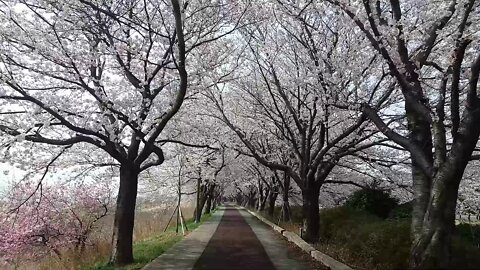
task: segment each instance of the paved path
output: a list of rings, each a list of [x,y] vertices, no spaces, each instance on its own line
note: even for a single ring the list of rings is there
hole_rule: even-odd
[[[215,270],[227,269],[238,270],[242,269],[255,270],[306,270],[312,268],[293,257],[285,240],[244,210],[239,210],[234,207],[227,207],[215,212],[211,218],[165,253],[146,266],[143,270],[204,270],[208,269]]]

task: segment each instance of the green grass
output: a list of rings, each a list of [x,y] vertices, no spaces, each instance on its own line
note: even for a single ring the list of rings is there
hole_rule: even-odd
[[[365,211],[344,206],[322,210],[320,214],[320,242],[314,246],[319,250],[359,270],[364,269],[380,270],[395,269],[406,269],[408,265],[408,259],[411,245],[410,230],[411,206],[399,205],[390,218],[385,219],[374,215]],[[452,240],[452,256],[450,269],[477,269],[480,264],[480,225],[458,224]],[[301,222],[301,208],[292,206],[292,213],[293,219],[292,223],[280,224],[284,228],[297,233]],[[275,209],[275,217],[269,217],[264,213],[265,217],[276,223],[278,219],[279,209]]]
[[[172,225],[163,233],[141,241],[135,242],[133,248],[134,263],[123,267],[117,267],[109,264],[105,261],[100,261],[93,265],[83,267],[82,270],[135,270],[140,269],[154,259],[162,254],[183,238],[181,231],[177,234],[175,231],[175,226]],[[203,222],[211,217],[211,214],[206,214],[202,216],[200,223],[196,223],[192,220],[188,220],[186,223],[189,231],[194,230]]]

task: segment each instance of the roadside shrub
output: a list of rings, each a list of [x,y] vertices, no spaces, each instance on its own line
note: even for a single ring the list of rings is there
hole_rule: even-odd
[[[320,214],[320,233],[321,239],[326,240],[334,238],[341,241],[349,241],[350,235],[343,233],[344,230],[347,231],[351,230],[359,226],[359,224],[363,224],[367,222],[373,222],[381,220],[380,218],[365,211],[351,208],[346,206],[335,207],[337,208],[326,209],[322,210]]]
[[[394,219],[411,219],[412,217],[412,209],[413,203],[411,200],[410,202],[404,203],[399,205],[393,209],[392,210],[389,215],[389,218]]]
[[[462,239],[462,240],[470,242],[470,243],[478,248],[480,248],[480,225],[476,224],[472,224],[462,223],[457,225],[455,231],[455,235],[456,235]]]
[[[359,270],[367,270],[407,269],[408,261],[411,244],[410,233],[410,218],[395,218],[383,219],[366,211],[346,206],[322,210],[320,214],[320,237],[321,241],[316,248],[345,263]],[[477,269],[480,264],[480,225],[468,224],[458,224],[452,239],[452,255],[450,269]],[[395,210],[399,213],[410,213],[411,203],[399,205]],[[395,215],[392,210],[391,216]]]
[[[377,216],[366,211],[345,206],[321,211],[321,228],[320,233],[322,241],[319,248],[352,266],[357,269],[389,269],[404,268],[408,266],[407,263],[410,246],[410,225],[408,221],[401,222],[385,220]]]
[[[366,211],[382,218],[387,218],[392,210],[398,205],[398,201],[394,198],[391,197],[389,193],[381,190],[369,189],[365,189],[354,192],[347,200],[345,205],[351,208],[362,210]]]

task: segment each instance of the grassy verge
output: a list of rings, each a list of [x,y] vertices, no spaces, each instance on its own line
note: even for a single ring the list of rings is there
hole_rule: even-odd
[[[176,243],[182,239],[183,235],[175,232],[175,226],[170,226],[167,231],[146,239],[134,243],[133,248],[133,254],[135,263],[121,267],[117,267],[110,265],[108,265],[106,260],[99,261],[93,265],[83,267],[82,270],[135,270],[140,269],[154,259],[162,254]],[[193,230],[199,226],[203,222],[211,217],[211,214],[207,214],[202,216],[200,223],[196,223],[192,220],[188,220],[186,223],[189,231]]]
[[[322,210],[320,216],[320,241],[315,248],[351,266],[355,269],[375,269],[379,270],[396,269],[407,269],[408,258],[411,244],[410,233],[410,218],[384,219],[364,211],[343,206],[334,208]],[[466,224],[459,224],[456,228],[452,241],[452,263],[449,269],[477,269],[480,264],[480,225]],[[293,222],[280,223],[281,227],[298,234],[301,222],[301,209],[294,207],[293,212]],[[277,224],[279,211],[275,211],[276,216],[270,217],[263,212],[264,216]]]

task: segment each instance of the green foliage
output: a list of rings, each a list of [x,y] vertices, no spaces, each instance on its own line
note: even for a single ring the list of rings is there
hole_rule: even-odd
[[[408,258],[410,242],[409,233],[410,228],[408,222],[394,222],[386,221],[377,216],[362,210],[354,209],[346,206],[321,211],[321,228],[320,233],[323,245],[328,246],[335,256],[340,258],[348,262],[354,258],[354,268],[365,269],[388,269],[403,268],[408,267],[406,263]]]
[[[465,224],[462,229],[458,230],[458,225],[457,228],[457,233],[453,236],[452,241],[452,248],[451,269],[478,269],[480,264],[480,249],[478,235],[479,230],[479,226]],[[473,238],[473,234],[463,234],[472,230],[476,230],[477,238]]]
[[[398,219],[384,219],[363,210],[343,206],[330,209],[322,210],[320,219],[321,227],[320,232],[321,242],[318,248],[334,257],[347,263],[355,269],[407,269],[411,242],[410,237],[410,219],[406,218]],[[480,225],[464,224],[458,224],[452,240],[452,260],[450,269],[477,269],[480,264]],[[402,204],[399,208],[408,209],[408,204]]]
[[[393,209],[392,210],[389,215],[389,218],[394,219],[411,219],[412,215],[412,209],[413,203],[411,200],[410,202],[404,203],[399,205]]]
[[[473,245],[477,247],[480,247],[480,225],[478,224],[470,224],[462,223],[458,225],[457,224],[455,232],[456,236],[457,236],[463,240],[469,242]]]
[[[391,195],[381,190],[369,189],[364,189],[354,192],[347,200],[345,205],[351,208],[363,210],[383,218],[387,218],[392,209],[394,209],[398,204],[397,200],[389,196]]]

